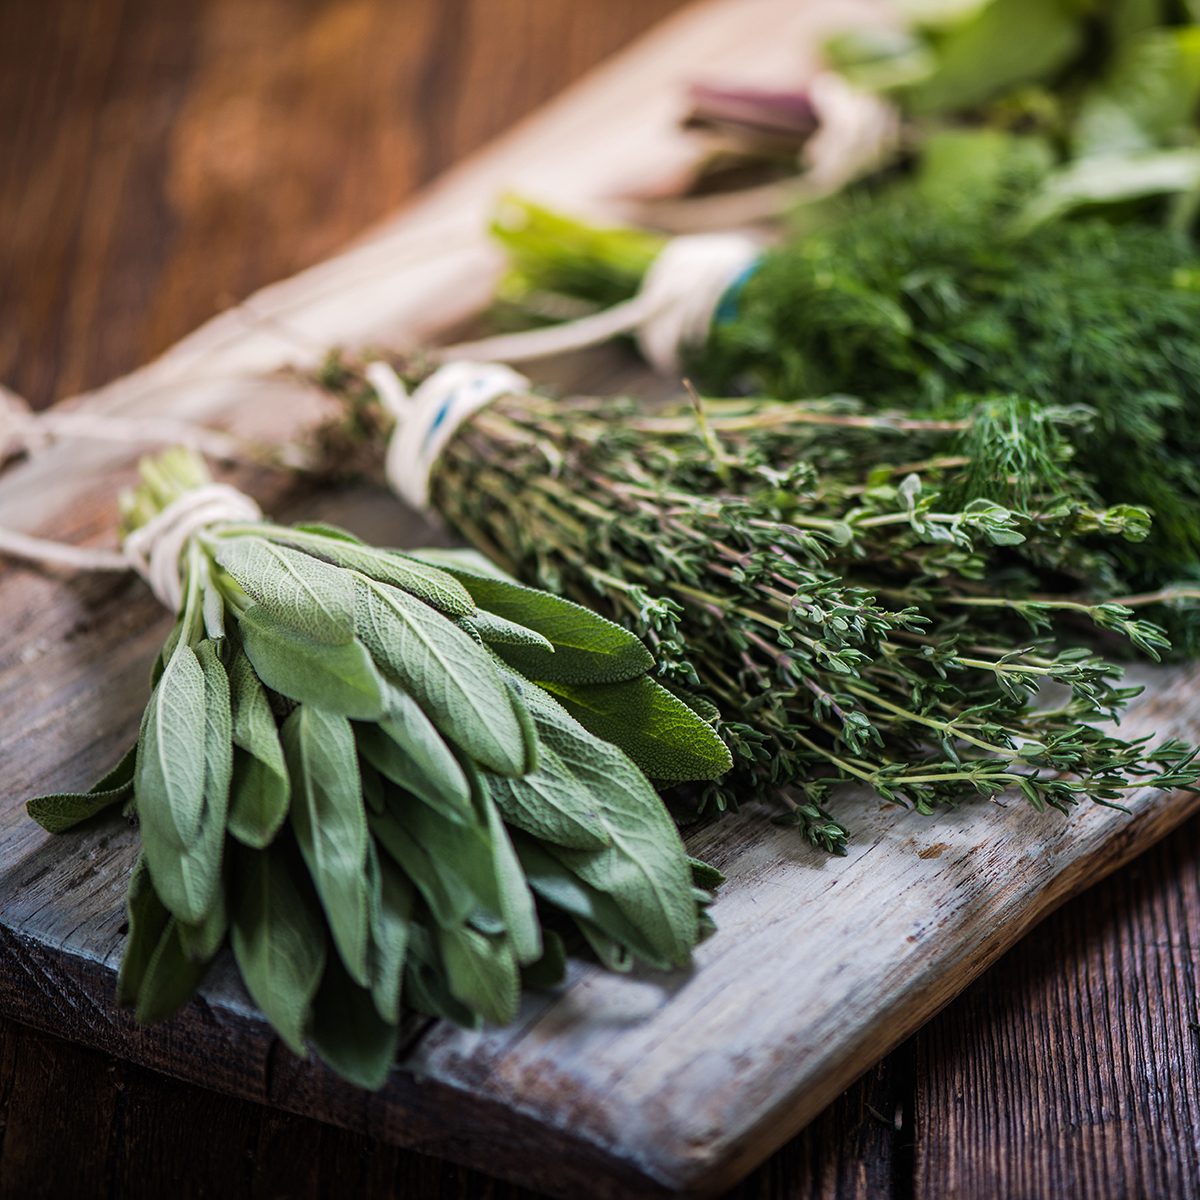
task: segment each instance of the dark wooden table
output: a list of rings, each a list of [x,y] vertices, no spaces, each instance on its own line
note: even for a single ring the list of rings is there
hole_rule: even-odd
[[[125,373],[258,286],[320,260],[430,179],[682,2],[678,0],[53,0],[0,0],[0,380],[40,405]],[[737,1191],[743,1197],[1200,1196],[1200,822],[1192,822],[1144,857],[1058,912],[908,1043],[881,1063]],[[14,1024],[0,1022],[0,1194],[6,1196],[323,1195],[519,1197],[519,1189],[363,1137],[206,1092]]]

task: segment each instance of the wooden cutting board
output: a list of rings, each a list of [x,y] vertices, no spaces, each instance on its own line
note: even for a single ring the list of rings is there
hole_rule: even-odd
[[[828,860],[769,822],[769,809],[755,805],[693,835],[690,847],[729,875],[714,911],[721,932],[703,946],[691,974],[616,978],[579,963],[559,993],[529,999],[513,1027],[470,1034],[442,1024],[414,1028],[387,1089],[365,1095],[283,1049],[250,1004],[228,963],[218,964],[201,998],[169,1025],[143,1031],[111,1003],[123,938],[123,897],[137,834],[116,816],[61,838],[48,838],[23,812],[28,795],[90,782],[131,742],[146,695],[149,664],[169,624],[138,581],[58,575],[0,566],[0,1012],[210,1087],[469,1163],[562,1196],[719,1193],[783,1143],[872,1062],[883,1056],[1067,896],[1129,859],[1186,817],[1200,802],[1193,795],[1137,795],[1129,815],[1100,808],[1039,816],[1020,803],[967,802],[960,811],[931,821],[861,796],[838,809],[856,834],[848,857]],[[611,215],[629,182],[685,165],[695,146],[673,130],[681,85],[691,79],[793,83],[809,68],[815,23],[829,11],[784,0],[715,0],[688,10],[451,176],[394,220],[333,261],[268,290],[205,327],[146,369],[71,404],[93,411],[210,420],[249,434],[282,436],[318,416],[322,402],[286,368],[313,364],[327,345],[409,344],[459,324],[485,304],[498,264],[480,230],[496,193],[510,187],[571,209]],[[132,477],[132,450],[72,441],[44,451],[0,477],[0,524],[80,544],[114,541],[113,492]],[[416,546],[439,535],[378,490],[315,494],[262,471],[232,476],[281,516],[339,520],[377,541]],[[1147,673],[1148,691],[1125,724],[1127,732],[1200,737],[1200,674],[1184,669]],[[628,360],[606,353],[569,365],[559,382],[608,389],[630,380]]]

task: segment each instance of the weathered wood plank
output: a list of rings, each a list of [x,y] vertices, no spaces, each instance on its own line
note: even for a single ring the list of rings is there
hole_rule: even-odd
[[[10,735],[0,750],[0,1012],[206,1086],[481,1166],[562,1195],[711,1194],[733,1184],[937,1009],[1067,895],[1140,851],[1185,817],[1197,798],[1138,795],[1131,816],[1102,809],[1039,817],[1020,805],[972,805],[935,823],[861,797],[842,806],[858,837],[846,860],[824,860],[754,807],[693,835],[694,851],[714,859],[730,876],[715,911],[722,933],[704,946],[692,975],[616,979],[579,965],[558,995],[532,998],[512,1029],[469,1034],[437,1024],[412,1041],[385,1091],[368,1097],[280,1051],[225,964],[178,1022],[142,1032],[110,1004],[133,833],[114,818],[52,842],[23,816],[22,797],[98,774],[131,738],[145,694],[145,676],[166,622],[131,581],[56,579],[9,567],[0,576],[0,609],[13,632],[0,646],[0,714]],[[593,207],[646,165],[683,151],[668,133],[671,82],[660,69],[666,50],[698,70],[749,60],[758,83],[795,65],[785,23],[804,24],[782,0],[704,5],[439,188],[411,213],[342,257],[256,297],[249,307],[213,322],[152,366],[80,402],[95,410],[227,418],[241,431],[283,433],[311,417],[316,397],[277,368],[314,359],[323,344],[420,338],[467,315],[486,297],[495,261],[480,236],[481,218],[498,187],[510,183],[574,207]],[[127,451],[64,444],[0,478],[0,521],[76,541],[112,536],[107,495],[130,474]],[[367,490],[334,498],[282,494],[279,480],[258,474],[242,481],[286,515],[303,510],[345,521],[374,539],[407,544],[428,537],[387,498]],[[1200,731],[1200,686],[1194,675],[1162,672],[1126,728],[1194,736]],[[879,1178],[837,1179],[839,1194],[869,1194]]]
[[[935,1200],[982,1194],[1022,1197],[1105,1195],[1192,1197],[1200,1194],[1200,1008],[1200,822],[1192,821],[1128,868],[1052,918],[993,969],[985,986],[975,986],[917,1036],[917,1123],[921,1132],[914,1193]]]

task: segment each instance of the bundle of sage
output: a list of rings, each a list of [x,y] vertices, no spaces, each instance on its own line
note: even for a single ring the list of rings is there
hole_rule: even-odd
[[[387,1077],[405,1010],[473,1025],[513,1019],[523,984],[550,984],[564,973],[564,936],[578,934],[607,968],[625,970],[635,960],[663,970],[685,966],[709,922],[704,910],[719,874],[687,856],[674,823],[640,767],[659,780],[711,779],[729,766],[729,753],[709,723],[648,675],[653,659],[638,638],[582,607],[506,579],[477,559],[443,552],[436,561],[364,544],[338,528],[268,523],[247,496],[212,481],[197,456],[179,449],[142,462],[142,483],[122,498],[125,556],[179,616],[153,670],[153,689],[134,748],[87,793],[31,799],[28,812],[55,833],[120,803],[136,816],[142,844],[128,892],[130,933],[119,976],[119,995],[145,1023],[168,1018],[188,1000],[226,939],[252,997],[288,1047],[302,1056],[308,1039],[331,1068],[363,1087],[378,1088]]]

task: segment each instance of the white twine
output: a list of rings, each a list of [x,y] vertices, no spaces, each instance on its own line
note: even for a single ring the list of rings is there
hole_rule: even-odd
[[[678,373],[685,352],[705,342],[724,297],[758,262],[763,249],[755,240],[741,233],[687,235],[670,240],[652,263],[637,294],[629,300],[579,320],[455,345],[439,351],[442,359],[482,359],[517,362],[560,355],[597,345],[624,334],[633,334],[645,359],[662,374]]]
[[[386,454],[385,475],[392,490],[416,510],[428,510],[430,472],[447,443],[464,421],[498,398],[528,390],[530,380],[502,364],[458,361],[442,366],[420,384],[410,396],[396,372],[386,363],[375,361],[366,368],[366,376],[396,423]]]
[[[817,130],[805,144],[803,156],[807,170],[803,178],[806,193],[813,198],[830,194],[888,162],[899,146],[901,122],[898,107],[880,97],[853,87],[836,71],[818,73],[807,85],[807,92],[818,118]]]
[[[167,443],[187,445],[208,456],[225,461],[237,461],[246,457],[246,447],[233,436],[171,418],[125,417],[78,410],[33,412],[19,397],[8,391],[0,400],[0,459],[41,450],[52,442],[67,437],[123,443]]]
[[[156,598],[171,611],[178,612],[184,596],[179,562],[190,539],[203,529],[227,523],[262,520],[261,510],[251,498],[228,484],[211,483],[186,492],[141,527],[126,536],[121,551],[76,547],[0,528],[0,553],[40,563],[91,571],[135,571],[148,584]]]

